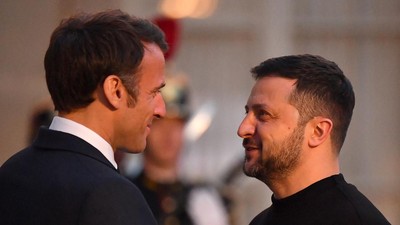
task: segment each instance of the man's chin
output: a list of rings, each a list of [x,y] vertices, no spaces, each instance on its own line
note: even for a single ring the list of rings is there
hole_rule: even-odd
[[[136,154],[141,153],[145,150],[146,145],[142,145],[144,146],[127,147],[117,148],[118,151],[122,151],[126,153]]]
[[[246,176],[253,177],[257,177],[257,175],[259,171],[259,170],[258,166],[253,164],[246,161],[245,160],[243,167],[243,171]]]

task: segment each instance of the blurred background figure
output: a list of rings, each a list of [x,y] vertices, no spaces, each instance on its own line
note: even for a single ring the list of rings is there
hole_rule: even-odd
[[[165,118],[153,121],[150,134],[147,141],[147,147],[143,154],[143,168],[138,175],[129,178],[131,181],[137,185],[144,195],[160,225],[183,225],[198,224],[211,225],[228,224],[227,214],[223,202],[216,189],[208,185],[190,183],[181,178],[179,172],[181,155],[185,141],[184,131],[185,125],[189,118],[189,113],[188,90],[186,84],[185,77],[171,77],[166,81],[167,85],[162,91],[163,96],[166,103],[167,114]]]
[[[170,49],[165,55],[167,66],[166,85],[161,91],[163,97],[166,104],[166,115],[163,119],[154,120],[151,128],[151,132],[147,140],[147,146],[142,156],[142,167],[133,171],[125,166],[129,160],[128,156],[120,153],[116,155],[117,162],[120,162],[120,168],[135,185],[141,190],[160,225],[228,225],[228,218],[226,209],[222,199],[217,189],[210,185],[202,182],[197,183],[189,181],[183,178],[180,173],[180,161],[186,140],[185,131],[185,127],[191,116],[189,97],[189,90],[187,77],[178,71],[174,67],[172,58],[178,46],[180,29],[178,20],[160,17],[153,20],[164,32]]]

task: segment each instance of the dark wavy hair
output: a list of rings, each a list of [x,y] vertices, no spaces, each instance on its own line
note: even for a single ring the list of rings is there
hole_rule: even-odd
[[[344,142],[349,125],[350,124],[355,103],[355,97],[351,83],[345,76],[337,64],[320,56],[306,54],[304,55],[294,55],[272,58],[265,61],[251,70],[253,77],[257,80],[264,77],[273,76],[296,79],[295,88],[290,97],[289,102],[298,109],[300,116],[300,123],[305,123],[314,117],[319,116],[330,118],[333,122],[332,139],[335,146],[339,152]]]
[[[93,14],[82,13],[62,21],[52,34],[49,46],[45,56],[44,62],[46,74],[46,82],[56,110],[62,112],[70,112],[75,109],[84,107],[94,101],[93,94],[96,88],[103,83],[106,77],[113,74],[118,75],[135,103],[138,93],[137,85],[140,78],[139,74],[140,70],[139,66],[144,56],[144,43],[156,43],[165,54],[168,48],[162,31],[150,21],[131,16],[119,10],[108,10]]]

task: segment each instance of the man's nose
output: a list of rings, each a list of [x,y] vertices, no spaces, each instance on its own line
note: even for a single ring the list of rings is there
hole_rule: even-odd
[[[253,136],[255,131],[254,118],[249,114],[248,113],[241,123],[238,129],[237,133],[239,137],[244,138],[252,137]]]
[[[154,113],[155,117],[159,118],[163,118],[166,114],[166,109],[165,102],[161,94],[159,93],[156,97],[156,106],[154,110]]]

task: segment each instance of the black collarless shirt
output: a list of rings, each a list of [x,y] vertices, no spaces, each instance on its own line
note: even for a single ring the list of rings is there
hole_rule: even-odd
[[[356,187],[346,182],[342,174],[326,178],[315,183],[297,193],[283,199],[275,199],[272,195],[272,205],[268,208],[259,214],[251,221],[250,225],[317,225],[385,225],[390,224],[381,213],[362,193],[358,191]]]

